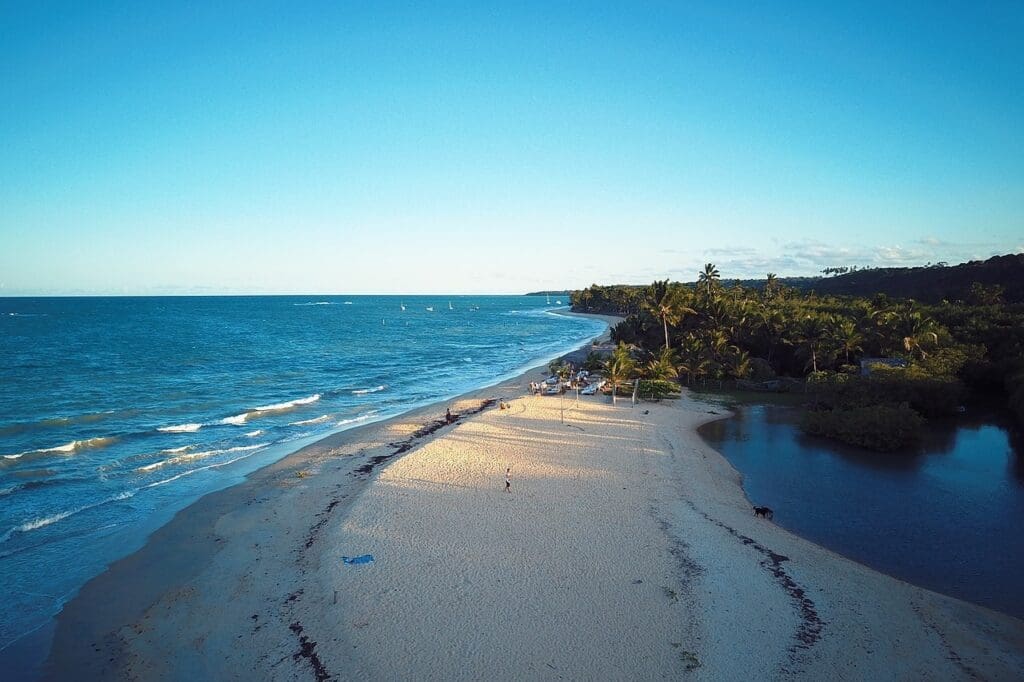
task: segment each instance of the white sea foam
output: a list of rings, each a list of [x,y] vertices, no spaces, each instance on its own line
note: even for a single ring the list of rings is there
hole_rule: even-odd
[[[251,431],[244,434],[247,437],[256,437],[264,433],[264,429],[256,429],[258,430]]]
[[[328,305],[337,305],[337,302],[325,301],[319,301],[315,302],[309,302],[295,303],[292,305],[299,306],[305,306]]]
[[[68,453],[75,452],[77,441],[73,441],[63,445],[50,448],[46,448],[37,450],[34,452],[45,453]]]
[[[246,454],[223,462],[218,462],[182,472],[168,478],[145,485],[143,488],[151,488],[161,486],[179,479],[208,469],[222,467],[252,456],[250,454]]]
[[[253,412],[280,411],[290,409],[297,406],[308,404],[318,401],[322,397],[319,393],[310,396],[286,402],[264,406],[254,408]]]
[[[25,456],[33,455],[60,454],[72,454],[86,449],[101,448],[111,444],[118,439],[115,437],[95,437],[89,439],[75,440],[59,446],[26,451],[20,453],[9,455],[4,455],[3,459],[14,460],[19,459]],[[35,457],[29,457],[29,459],[35,459]]]
[[[184,432],[191,433],[199,430],[205,425],[201,423],[190,423],[163,427],[158,427],[157,431],[164,432],[179,433]]]
[[[268,444],[266,443],[246,446],[240,446],[224,449],[218,449],[186,453],[173,457],[162,460],[137,468],[136,472],[147,472],[170,465],[207,458],[221,454],[235,452],[250,451],[264,447]]]
[[[230,425],[238,425],[236,426],[244,425],[250,414],[247,412],[220,420],[219,424]]]
[[[75,509],[61,512],[48,516],[34,519],[16,526],[13,530],[19,532],[28,532],[52,524],[80,511],[80,509]]]
[[[372,411],[358,416],[354,418],[346,419],[340,421],[335,424],[338,426],[343,426],[354,423],[360,422],[365,420],[376,414],[376,411]]]
[[[330,415],[322,415],[322,416],[310,419],[303,420],[292,422],[288,425],[300,426],[298,425],[309,425],[326,422],[330,420]]]
[[[352,390],[352,394],[357,395],[362,395],[382,391],[388,387],[385,385],[380,385],[373,388]]]
[[[79,513],[111,502],[127,499],[135,495],[139,489],[131,489],[99,501],[69,510],[62,511],[51,515],[30,520],[11,528],[0,537],[0,542],[5,542],[16,532],[25,533],[45,527]]]

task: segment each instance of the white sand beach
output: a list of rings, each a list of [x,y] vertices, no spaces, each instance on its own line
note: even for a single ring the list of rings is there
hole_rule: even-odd
[[[753,515],[737,472],[695,433],[699,425],[723,415],[685,393],[680,400],[632,405],[625,399],[528,396],[525,386],[542,375],[537,370],[452,403],[458,422],[443,426],[443,405],[339,434],[255,474],[244,484],[203,498],[154,535],[146,546],[88,584],[61,616],[47,675],[55,679],[659,679],[673,677],[714,680],[760,679],[857,680],[916,679],[1017,679],[1024,668],[1024,622],[898,581],[831,553]],[[370,554],[372,563],[347,565],[342,559]],[[504,492],[505,468],[511,468],[511,490]]]

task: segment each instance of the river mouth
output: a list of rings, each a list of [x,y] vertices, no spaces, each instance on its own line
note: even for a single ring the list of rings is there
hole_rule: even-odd
[[[726,393],[697,395],[702,400],[734,409],[734,416],[704,425],[698,433],[742,474],[745,492],[752,503],[774,509],[774,522],[807,539],[875,569],[911,583],[1024,619],[1024,534],[1020,533],[1020,522],[1024,517],[1024,459],[1013,426],[999,412],[972,411],[954,420],[930,422],[924,442],[915,452],[877,453],[806,435],[799,430],[799,401]]]

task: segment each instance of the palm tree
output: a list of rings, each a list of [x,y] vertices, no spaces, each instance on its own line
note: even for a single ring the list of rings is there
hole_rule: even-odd
[[[834,339],[838,346],[838,350],[844,352],[846,364],[850,364],[850,353],[864,350],[861,345],[864,340],[863,336],[858,329],[857,325],[854,321],[843,318],[836,326],[834,330]]]
[[[703,270],[699,275],[699,282],[704,285],[705,292],[709,298],[713,291],[717,288],[720,277],[718,269],[711,263],[706,263]]]
[[[724,360],[724,366],[727,373],[735,379],[741,379],[745,378],[750,374],[751,368],[751,359],[749,354],[745,351],[735,348],[734,352],[727,354]]]
[[[767,307],[759,313],[757,320],[758,335],[763,339],[767,349],[767,360],[771,365],[776,348],[780,345],[788,343],[785,338],[787,320],[781,311]]]
[[[923,360],[928,354],[925,350],[925,345],[935,345],[938,341],[938,326],[933,319],[924,315],[914,307],[913,301],[888,311],[885,315],[886,346],[891,350],[901,348],[913,356],[917,352]]]
[[[903,335],[902,339],[904,349],[912,355],[917,352],[923,360],[928,354],[925,350],[925,345],[934,345],[938,343],[938,336],[935,322],[918,311],[909,311],[899,319],[899,327]]]
[[[706,368],[701,365],[702,346],[699,340],[693,333],[689,333],[682,339],[681,352],[682,358],[677,367],[677,372],[687,374],[687,386],[691,383],[694,376],[702,373]]]
[[[796,338],[802,348],[809,351],[813,373],[818,371],[817,363],[818,353],[829,338],[829,326],[826,318],[815,315],[807,315],[798,326]]]
[[[678,323],[684,314],[695,314],[694,310],[682,304],[679,289],[667,280],[656,281],[646,289],[644,300],[644,307],[653,315],[660,318],[663,324],[664,340],[664,348],[670,348],[669,333],[668,328],[670,323],[674,325]]]
[[[776,273],[767,272],[766,283],[764,289],[764,297],[769,300],[774,299],[778,285]]]
[[[657,358],[651,360],[645,365],[644,372],[647,378],[654,380],[669,380],[678,377],[679,373],[677,367],[677,359],[675,351],[670,348],[664,348]]]
[[[625,344],[620,342],[607,361],[605,365],[605,373],[608,381],[612,387],[613,404],[616,404],[616,395],[617,387],[632,377],[635,372],[635,364],[631,356],[629,348]]]

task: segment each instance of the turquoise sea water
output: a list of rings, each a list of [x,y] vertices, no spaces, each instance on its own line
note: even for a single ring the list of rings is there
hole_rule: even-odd
[[[447,297],[291,296],[287,297],[78,298],[0,298],[0,575],[6,603],[0,613],[0,649],[48,621],[87,579],[142,542],[143,532],[202,494],[239,481],[245,474],[329,433],[391,416],[486,385],[578,347],[605,329],[600,321],[553,314],[544,297]]]

